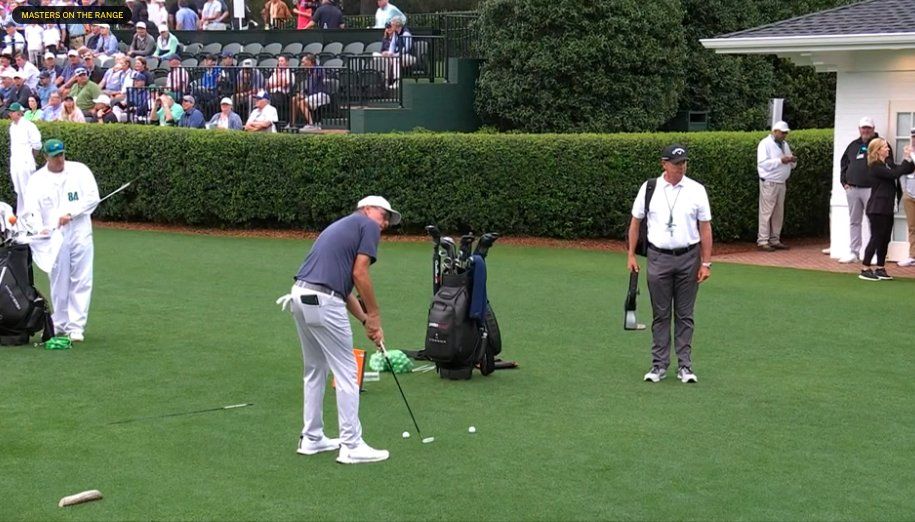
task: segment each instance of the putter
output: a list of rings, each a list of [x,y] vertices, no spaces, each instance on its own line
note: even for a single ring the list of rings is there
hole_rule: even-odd
[[[639,273],[636,271],[631,271],[630,275],[629,286],[626,300],[624,304],[625,315],[624,320],[624,330],[644,330],[647,328],[645,324],[638,323],[636,315],[636,299],[639,294],[638,283],[638,277]]]
[[[433,437],[422,438],[422,434],[414,415],[401,386],[389,358],[383,342],[381,342],[379,346],[383,356],[389,367],[411,418],[418,435],[421,439],[423,444],[434,442],[435,438]]]
[[[470,234],[462,236],[460,242],[460,257],[459,257],[463,271],[466,270],[468,266],[468,262],[470,258],[473,245],[475,238],[471,232]]]

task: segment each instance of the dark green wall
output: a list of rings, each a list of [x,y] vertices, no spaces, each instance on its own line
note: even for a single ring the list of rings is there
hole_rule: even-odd
[[[351,110],[351,133],[377,133],[403,131],[410,131],[418,127],[433,131],[472,132],[480,128],[480,122],[476,115],[474,107],[475,86],[479,71],[480,61],[468,59],[452,59],[449,66],[453,71],[457,71],[456,80],[451,83],[414,83],[410,81],[403,81],[403,108],[355,108]]]

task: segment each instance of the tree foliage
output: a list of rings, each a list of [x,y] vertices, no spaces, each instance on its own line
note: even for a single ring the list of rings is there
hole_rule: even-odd
[[[477,108],[484,120],[502,129],[516,129],[531,132],[605,132],[654,130],[674,115],[683,86],[685,49],[680,0],[607,0],[586,2],[566,0],[483,0],[479,25],[482,51],[486,59],[478,84]]]

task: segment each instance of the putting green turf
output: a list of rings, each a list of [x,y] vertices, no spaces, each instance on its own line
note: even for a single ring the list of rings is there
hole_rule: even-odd
[[[367,442],[392,452],[386,463],[356,466],[336,465],[333,453],[307,458],[294,453],[301,424],[301,359],[291,317],[275,305],[311,244],[304,241],[205,237],[97,229],[95,289],[86,342],[69,351],[54,352],[30,347],[0,349],[0,520],[348,519],[353,520],[595,519],[762,520],[911,520],[915,514],[915,456],[911,444],[915,423],[912,301],[915,280],[865,284],[848,275],[718,264],[699,294],[694,356],[698,385],[684,385],[671,378],[655,386],[640,381],[649,364],[649,332],[624,332],[622,308],[628,279],[622,254],[494,245],[489,257],[490,295],[504,335],[504,358],[519,360],[522,368],[462,382],[441,381],[434,373],[406,375],[401,380],[425,436],[436,436],[433,445],[400,438],[404,430],[415,432],[390,375],[367,385],[360,410]],[[422,345],[430,288],[430,245],[384,243],[373,271],[389,348],[417,349]],[[244,403],[254,407],[114,425],[119,420]],[[103,501],[64,509],[56,507],[59,497],[87,489],[101,489]],[[333,396],[328,394],[325,410],[329,434],[337,433]],[[651,309],[643,290],[638,318],[648,323]],[[368,346],[359,328],[356,346]]]

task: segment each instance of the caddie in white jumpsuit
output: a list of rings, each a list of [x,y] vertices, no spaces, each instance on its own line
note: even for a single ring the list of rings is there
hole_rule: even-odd
[[[379,346],[383,341],[379,310],[368,268],[375,261],[381,232],[390,224],[396,225],[402,218],[383,197],[369,196],[360,201],[355,212],[334,222],[321,233],[296,275],[291,294],[292,310],[300,340],[304,365],[304,390],[303,427],[297,453],[307,455],[339,450],[338,463],[353,464],[383,461],[389,457],[388,451],[374,449],[363,441],[359,415],[359,391],[356,360],[353,351],[353,339],[347,310],[364,325],[369,339]],[[324,434],[323,399],[329,371],[335,378],[340,439],[331,439]],[[364,302],[364,311],[352,291],[355,286]]]
[[[15,191],[17,195],[17,202],[16,211],[17,215],[23,213],[24,193],[29,181],[30,177],[36,170],[36,164],[34,152],[40,150],[42,145],[42,138],[40,132],[34,123],[23,118],[23,107],[18,103],[12,103],[9,108],[9,114],[11,122],[9,127],[10,147],[10,173]]]
[[[37,226],[45,233],[62,234],[60,249],[50,273],[51,295],[55,333],[68,335],[74,341],[83,341],[90,302],[93,277],[93,247],[92,226],[90,216],[100,200],[97,184],[91,170],[82,163],[66,160],[64,143],[59,140],[53,139],[47,141],[42,149],[47,159],[46,165],[32,175],[25,192],[25,216],[41,222]]]

